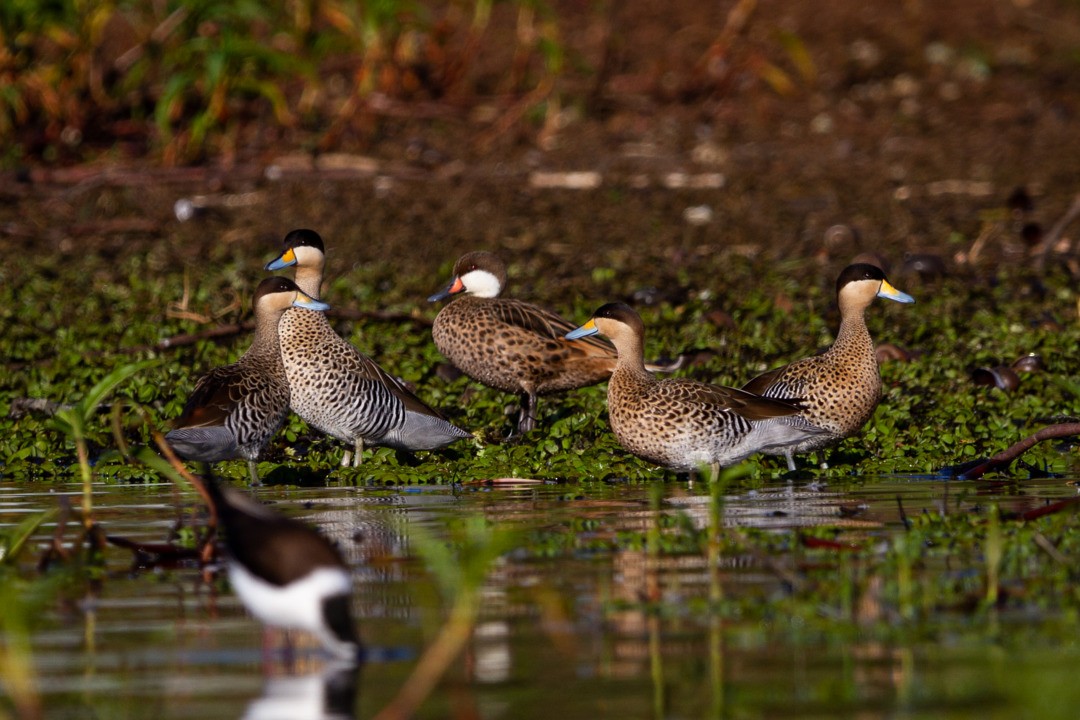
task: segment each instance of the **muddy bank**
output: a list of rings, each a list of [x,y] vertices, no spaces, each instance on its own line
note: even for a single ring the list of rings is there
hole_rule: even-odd
[[[158,169],[137,161],[61,170],[36,167],[5,174],[0,197],[0,245],[40,258],[94,255],[110,259],[151,252],[161,269],[212,262],[256,269],[287,229],[304,225],[320,230],[331,248],[330,274],[345,277],[354,266],[376,267],[377,287],[353,292],[374,302],[401,302],[442,281],[439,272],[466,248],[500,248],[514,264],[515,288],[543,299],[560,296],[570,285],[622,276],[621,288],[718,283],[729,273],[752,273],[757,263],[793,262],[829,277],[858,252],[873,251],[900,268],[906,253],[933,253],[948,271],[963,271],[974,245],[977,271],[994,274],[1024,267],[1037,237],[1064,214],[1077,190],[1074,159],[1080,155],[1080,77],[1072,57],[1080,42],[1079,12],[1067,3],[970,1],[958,4],[874,3],[821,10],[815,3],[761,3],[741,32],[719,47],[730,8],[684,3],[615,4],[603,12],[570,5],[558,8],[568,55],[582,64],[560,79],[560,113],[499,127],[476,109],[503,107],[489,97],[452,97],[442,101],[447,113],[380,116],[373,132],[349,134],[336,154],[313,159],[283,145],[198,168]],[[176,220],[175,202],[198,195],[210,195],[213,208],[186,223]],[[570,170],[591,173],[579,191],[546,187]],[[480,88],[505,59],[493,51],[475,70]],[[497,34],[508,19],[497,15],[490,31]],[[1009,202],[1024,187],[1031,202]],[[19,283],[20,267],[7,271]]]

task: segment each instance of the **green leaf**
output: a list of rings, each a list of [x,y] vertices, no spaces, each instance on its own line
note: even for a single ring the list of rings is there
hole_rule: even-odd
[[[73,409],[69,408],[57,412],[50,420],[51,425],[60,432],[72,438],[81,437],[83,431],[83,427],[80,416]]]
[[[171,137],[171,126],[174,106],[181,102],[184,93],[192,83],[192,78],[186,73],[177,73],[170,77],[154,109],[155,122],[160,132],[167,137]]]
[[[75,407],[84,420],[93,414],[99,405],[108,394],[130,377],[143,370],[161,363],[159,359],[152,359],[122,366],[107,375],[90,389],[86,395]]]
[[[190,485],[170,463],[166,459],[159,455],[150,448],[143,446],[132,455],[141,462],[157,472],[162,476],[170,480],[175,483],[187,486]]]
[[[28,540],[44,522],[50,520],[57,514],[57,510],[54,508],[26,518],[17,525],[5,532],[0,540],[0,563],[9,564],[15,561]]]

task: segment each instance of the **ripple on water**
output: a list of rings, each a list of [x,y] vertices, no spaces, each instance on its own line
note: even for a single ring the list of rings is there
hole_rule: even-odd
[[[698,608],[709,596],[712,572],[705,556],[690,549],[662,553],[657,561],[627,538],[642,537],[657,521],[647,483],[496,487],[322,488],[261,488],[256,495],[279,510],[317,525],[337,541],[355,570],[354,610],[369,652],[359,704],[373,711],[388,701],[430,639],[430,627],[444,616],[438,588],[413,558],[411,533],[418,527],[437,534],[465,514],[480,513],[493,524],[518,528],[524,538],[563,542],[540,555],[534,550],[507,554],[494,568],[484,589],[480,632],[472,643],[473,663],[457,667],[514,711],[521,707],[504,691],[527,681],[553,698],[547,710],[570,718],[590,716],[597,701],[614,708],[629,698],[648,703],[657,647],[677,705],[693,715],[690,689],[676,677],[698,678],[713,652]],[[195,566],[135,572],[129,551],[108,548],[107,573],[95,594],[79,597],[59,591],[41,608],[32,643],[40,687],[49,708],[76,708],[101,703],[125,706],[128,717],[237,716],[280,692],[302,703],[326,684],[318,657],[302,647],[298,652],[306,668],[295,683],[263,682],[262,632],[221,581],[207,582]],[[973,511],[992,503],[1019,513],[1076,495],[1076,487],[1061,479],[973,483],[914,476],[884,476],[811,483],[777,483],[754,489],[733,487],[723,496],[723,524],[730,530],[756,529],[781,534],[822,526],[863,537],[886,539],[905,530],[901,510],[908,515]],[[167,485],[95,487],[96,514],[109,533],[154,542],[167,542],[176,523],[202,523],[199,497]],[[752,698],[759,688],[792,681],[792,648],[772,649],[768,628],[737,625],[727,631],[727,682],[740,682]],[[908,659],[864,647],[855,658],[828,645],[800,648],[821,658],[823,677],[884,664],[893,674],[846,680],[873,696],[897,692],[898,673],[912,672],[924,682],[938,661],[917,643],[907,647]],[[722,556],[718,563],[729,597],[780,597],[787,591],[784,573],[797,571],[758,550]],[[710,500],[708,484],[665,483],[659,513],[677,523],[665,530],[677,538],[680,521],[700,530],[708,527]],[[0,487],[0,529],[12,526],[30,514],[55,506],[61,494],[79,502],[70,486]],[[56,528],[52,522],[35,534],[22,571],[33,580],[32,561]],[[987,669],[975,653],[950,670],[970,684],[970,675]],[[654,593],[667,609],[661,622],[641,604]],[[969,694],[977,706],[994,688],[976,684]],[[763,690],[754,707],[772,707]],[[819,674],[806,670],[802,683]]]

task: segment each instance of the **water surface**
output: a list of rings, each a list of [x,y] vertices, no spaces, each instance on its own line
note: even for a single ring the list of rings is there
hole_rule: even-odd
[[[742,619],[732,611],[708,611],[715,577],[725,598],[777,603],[814,563],[834,563],[837,552],[808,549],[771,556],[761,536],[792,542],[808,529],[829,527],[836,542],[873,547],[906,532],[904,517],[973,511],[994,502],[1004,511],[1021,512],[1076,495],[1061,477],[995,485],[912,477],[880,477],[841,483],[783,482],[757,489],[734,488],[724,497],[721,533],[755,532],[747,552],[721,558],[716,576],[703,553],[674,549],[653,558],[633,539],[660,525],[676,545],[680,528],[709,527],[709,486],[682,482],[547,484],[504,487],[259,488],[258,498],[318,526],[338,541],[355,571],[354,607],[369,659],[354,677],[327,665],[318,652],[301,645],[293,669],[263,648],[263,633],[225,586],[190,563],[170,568],[137,568],[129,550],[107,550],[107,574],[94,588],[58,588],[48,593],[32,636],[34,665],[49,717],[318,717],[332,696],[342,716],[371,717],[391,700],[438,627],[444,606],[431,579],[410,550],[417,527],[439,535],[462,516],[479,512],[495,525],[515,528],[547,550],[523,549],[500,558],[483,589],[484,606],[468,650],[419,713],[434,718],[466,713],[485,718],[904,717],[1066,717],[1080,697],[1073,675],[1080,649],[1072,634],[1056,632],[1056,614],[951,616],[952,631],[862,637],[840,618],[832,636],[828,616],[800,630],[798,618]],[[109,534],[143,542],[166,542],[177,526],[201,528],[202,512],[197,496],[165,484],[98,486],[94,512]],[[29,513],[57,505],[59,494],[79,494],[76,486],[0,487],[0,525],[10,526]],[[45,526],[35,544],[43,545],[55,526]]]

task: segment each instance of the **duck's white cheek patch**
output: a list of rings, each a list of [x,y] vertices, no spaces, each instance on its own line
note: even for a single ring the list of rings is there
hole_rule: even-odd
[[[477,297],[486,298],[490,298],[497,297],[501,291],[501,286],[496,276],[489,272],[482,270],[473,270],[461,276],[461,280],[465,287],[467,292]]]

